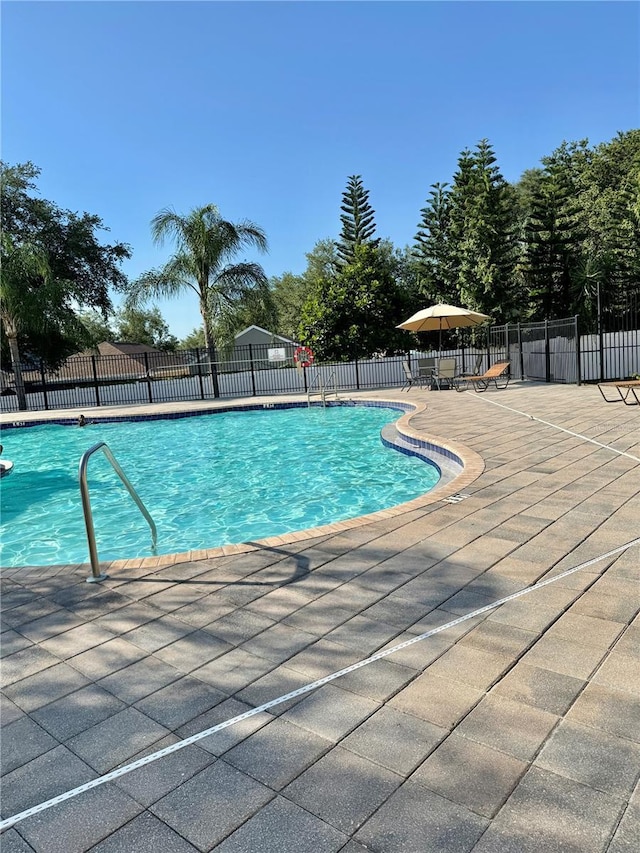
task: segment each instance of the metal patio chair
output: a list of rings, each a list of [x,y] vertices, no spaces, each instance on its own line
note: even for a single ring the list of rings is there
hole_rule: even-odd
[[[453,357],[446,357],[442,358],[438,358],[436,368],[431,377],[432,387],[433,388],[434,383],[438,390],[442,390],[443,385],[448,388],[453,387],[457,366],[457,360]]]
[[[429,377],[421,375],[420,372],[414,374],[408,361],[406,360],[402,362],[403,369],[405,376],[405,382],[400,390],[402,391],[406,388],[407,392],[415,385],[420,387],[424,387],[425,383],[429,381]]]

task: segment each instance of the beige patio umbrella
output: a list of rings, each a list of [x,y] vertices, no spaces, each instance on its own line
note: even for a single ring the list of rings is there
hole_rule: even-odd
[[[475,326],[480,325],[491,318],[487,315],[462,308],[445,304],[437,304],[420,311],[396,327],[414,332],[439,331],[439,349],[441,349],[441,334],[443,329],[451,329],[460,327]]]

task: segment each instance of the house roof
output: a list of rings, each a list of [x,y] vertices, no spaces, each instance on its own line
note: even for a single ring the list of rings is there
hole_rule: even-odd
[[[234,336],[234,339],[238,339],[244,335],[249,331],[256,330],[265,334],[278,341],[285,343],[295,344],[296,342],[290,339],[274,333],[270,332],[270,331],[256,325],[252,325],[239,332]]]
[[[74,354],[69,358],[85,357],[89,357],[93,355],[108,356],[120,356],[125,355],[130,356],[139,355],[144,353],[153,354],[157,354],[163,351],[145,344],[122,342],[110,342],[104,341],[99,343],[96,347],[88,348],[80,352]]]

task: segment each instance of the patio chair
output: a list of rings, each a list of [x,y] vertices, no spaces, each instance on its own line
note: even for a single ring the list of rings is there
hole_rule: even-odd
[[[418,359],[418,375],[429,380],[436,369],[437,361],[437,357],[425,357]]]
[[[506,360],[501,360],[496,362],[486,371],[480,375],[459,377],[459,381],[455,385],[457,391],[467,390],[469,386],[473,387],[475,391],[480,392],[486,391],[489,385],[494,385],[497,390],[504,390],[508,386],[510,379],[510,361]]]
[[[640,380],[625,380],[623,381],[611,381],[598,383],[598,387],[603,398],[608,403],[623,402],[627,405],[640,405],[640,398],[637,393],[640,393]],[[609,399],[605,394],[603,388],[615,388],[619,395],[613,399]],[[629,403],[628,399],[631,394],[632,399]]]
[[[419,374],[414,374],[411,369],[409,362],[405,360],[402,363],[403,370],[405,375],[405,382],[400,390],[403,391],[406,387],[407,392],[415,385],[423,387],[428,379],[428,377]]]
[[[460,375],[460,378],[471,376],[476,376],[480,374],[480,372],[484,358],[485,357],[481,354],[476,355],[473,369],[471,373],[464,373]]]
[[[456,358],[452,357],[446,357],[444,358],[438,358],[436,368],[431,377],[431,388],[435,384],[438,390],[442,390],[443,383],[448,389],[453,385],[456,372],[457,364]]]

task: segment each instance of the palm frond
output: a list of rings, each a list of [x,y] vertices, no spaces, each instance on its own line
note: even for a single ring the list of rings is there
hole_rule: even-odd
[[[138,278],[130,283],[125,302],[130,307],[138,307],[154,299],[176,298],[186,289],[193,289],[199,297],[199,291],[194,283],[192,271],[188,256],[180,254],[170,259],[164,267],[147,271]]]
[[[214,289],[225,293],[231,299],[243,298],[250,290],[268,287],[268,278],[259,264],[248,262],[228,265],[221,270],[217,276]]]
[[[176,242],[179,249],[194,245],[201,241],[202,235],[202,228],[219,219],[219,210],[214,204],[209,204],[191,211],[187,216],[179,215],[174,209],[169,207],[162,210],[152,219],[151,224],[152,236],[155,244],[163,245],[166,239],[173,238]]]
[[[176,253],[164,267],[146,273],[130,285],[126,304],[137,306],[151,298],[173,298],[186,288],[192,289],[198,296],[206,328],[211,329],[217,320],[253,289],[268,287],[267,277],[259,264],[246,262],[238,264],[232,262],[239,251],[247,246],[267,252],[267,241],[264,231],[252,221],[244,220],[236,224],[223,219],[215,205],[209,204],[181,215],[171,208],[162,209],[153,219],[151,225],[154,242],[159,243],[170,237],[176,242]]]

